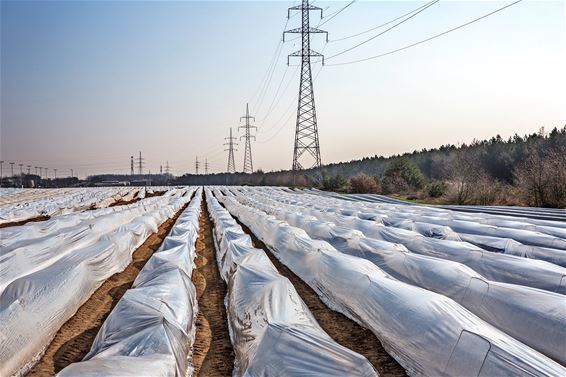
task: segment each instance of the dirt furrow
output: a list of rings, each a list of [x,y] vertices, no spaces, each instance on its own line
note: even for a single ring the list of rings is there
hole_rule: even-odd
[[[194,376],[201,377],[208,377],[231,376],[234,363],[234,354],[229,334],[224,299],[227,292],[227,288],[219,273],[216,262],[211,220],[209,218],[205,201],[203,200],[199,222],[200,231],[196,244],[197,257],[196,262],[196,268],[193,272],[192,279],[197,291],[199,310],[196,326],[196,335],[193,354]]]
[[[264,250],[281,275],[289,279],[322,328],[338,343],[345,347],[366,357],[382,377],[397,377],[406,376],[406,372],[396,360],[386,352],[378,338],[369,330],[359,325],[342,314],[332,310],[326,306],[313,289],[276,258],[262,241],[257,238],[250,229],[240,222],[238,218],[233,216],[245,232],[251,236],[254,246]]]
[[[175,214],[172,218],[167,220],[158,228],[158,232],[151,235],[139,248],[134,251],[132,263],[123,271],[113,275],[107,280],[93,294],[79,309],[76,314],[62,326],[40,360],[29,373],[28,376],[52,376],[73,362],[78,362],[88,353],[99,330],[108,315],[120,299],[132,285],[139,272],[151,256],[159,247],[173,226],[179,216],[187,206],[187,204]]]

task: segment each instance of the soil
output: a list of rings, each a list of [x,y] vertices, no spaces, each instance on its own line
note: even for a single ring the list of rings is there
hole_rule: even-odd
[[[108,206],[109,208],[112,207],[120,206],[124,205],[128,205],[139,201],[140,199],[136,197],[130,200],[124,200],[120,199],[113,203]]]
[[[196,326],[196,333],[193,356],[194,376],[201,377],[231,376],[234,363],[234,354],[230,338],[224,301],[227,291],[227,287],[220,275],[216,262],[211,220],[209,219],[205,201],[203,200],[199,222],[200,231],[196,244],[197,257],[195,270],[193,270],[192,280],[196,287],[199,309]]]
[[[25,224],[33,222],[37,222],[46,221],[50,219],[50,216],[44,215],[42,216],[38,216],[33,218],[20,221],[11,222],[5,223],[0,224],[0,228],[4,228],[8,227],[25,225]]]
[[[181,213],[186,208],[187,204],[176,213],[174,217],[166,221],[158,228],[158,232],[151,235],[139,248],[134,251],[132,263],[122,272],[115,274],[105,281],[79,309],[76,314],[65,323],[58,332],[43,356],[27,376],[52,376],[70,364],[81,360],[89,351],[96,336],[105,320],[120,299],[131,286],[140,271],[151,256],[159,247]]]
[[[166,191],[156,191],[152,193],[150,193],[146,192],[145,198],[148,198],[156,196],[160,196],[164,195]]]
[[[257,238],[251,231],[234,216],[233,216],[245,232],[251,236],[254,247],[264,250],[281,275],[289,279],[319,324],[330,337],[343,346],[366,357],[382,377],[399,377],[407,375],[403,367],[391,356],[386,352],[378,338],[369,330],[359,325],[342,314],[332,310],[326,306],[313,289],[276,258],[261,240]]]

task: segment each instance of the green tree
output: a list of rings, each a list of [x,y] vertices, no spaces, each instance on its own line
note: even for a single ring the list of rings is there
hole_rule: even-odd
[[[411,188],[419,190],[423,188],[425,184],[425,178],[420,170],[416,164],[406,157],[401,157],[392,161],[387,169],[384,174],[386,178],[389,178],[397,176],[401,177],[409,186]]]

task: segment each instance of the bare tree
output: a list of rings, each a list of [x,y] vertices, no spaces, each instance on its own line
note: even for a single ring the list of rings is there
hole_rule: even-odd
[[[455,153],[453,162],[452,162],[449,175],[453,190],[453,197],[457,204],[466,204],[471,198],[473,194],[475,185],[483,175],[485,175],[479,163],[479,156],[471,151],[464,152],[463,150],[459,150]]]
[[[560,147],[553,150],[544,152],[539,149],[532,150],[524,161],[515,171],[515,180],[526,203],[532,206],[543,207],[552,207],[561,208],[566,206],[566,147]]]

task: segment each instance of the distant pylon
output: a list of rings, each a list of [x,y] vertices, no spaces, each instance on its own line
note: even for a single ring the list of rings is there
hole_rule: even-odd
[[[142,158],[142,153],[143,152],[139,151],[139,158],[137,159],[138,167],[138,174],[141,175],[143,174],[144,158]]]
[[[134,169],[134,156],[131,156],[130,163],[130,172],[131,176],[133,176],[135,172]]]
[[[164,166],[160,165],[160,174],[163,174],[163,167]]]
[[[197,175],[199,174],[199,170],[200,164],[198,160],[198,156],[196,156],[195,165],[195,170]]]
[[[208,166],[209,168],[208,162],[206,157],[205,159],[205,166],[204,164],[205,168],[205,174],[208,174]]]
[[[223,144],[229,146],[227,147],[229,148],[224,150],[229,152],[228,157],[228,161],[227,172],[230,173],[234,173],[236,169],[235,170],[234,151],[238,149],[234,149],[234,145],[239,145],[233,141],[237,139],[236,138],[232,136],[232,128],[230,128],[230,136],[224,140],[228,140],[228,142]]]
[[[168,161],[166,163],[165,172],[166,174],[170,174],[170,167]]]
[[[250,119],[253,119],[255,122],[255,117],[249,115],[249,108],[247,103],[246,106],[246,115],[241,117],[240,120],[245,119],[245,124],[238,128],[244,128],[244,135],[239,138],[245,138],[245,147],[244,158],[243,173],[253,173],[253,164],[251,148],[251,137],[255,140],[255,136],[251,135],[250,129],[258,127],[250,125]]]
[[[321,57],[324,65],[324,56],[310,48],[310,34],[317,33],[326,33],[326,39],[328,43],[328,32],[309,26],[309,12],[312,10],[319,10],[322,18],[322,8],[310,5],[308,0],[302,0],[302,4],[288,9],[288,15],[289,19],[291,10],[300,10],[302,15],[302,27],[284,31],[283,36],[284,41],[286,33],[297,33],[301,34],[302,44],[302,49],[287,56],[289,65],[289,57],[301,57],[301,70],[295,138],[292,170],[295,171],[305,169],[299,160],[306,151],[314,161],[311,167],[321,167],[321,161],[315,105],[312,76],[311,67],[311,57]]]

